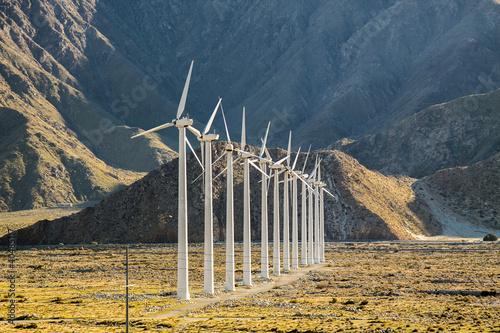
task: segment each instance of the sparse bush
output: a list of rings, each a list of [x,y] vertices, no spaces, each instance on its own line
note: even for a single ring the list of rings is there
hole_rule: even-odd
[[[350,305],[355,304],[355,302],[351,300],[347,300],[349,301],[344,302],[344,305]]]
[[[321,281],[317,283],[316,287],[319,289],[326,289],[329,285],[328,281]]]
[[[330,304],[334,304],[338,302],[337,298],[333,297],[329,302]]]
[[[491,233],[488,233],[488,234],[484,236],[483,241],[497,241],[498,239],[498,238],[495,234]]]
[[[364,305],[363,306],[368,304],[368,300],[364,300],[360,302],[360,305]]]

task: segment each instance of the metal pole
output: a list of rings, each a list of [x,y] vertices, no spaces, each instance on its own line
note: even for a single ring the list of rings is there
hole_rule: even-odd
[[[127,244],[126,249],[126,333],[129,333],[129,252],[129,247]]]

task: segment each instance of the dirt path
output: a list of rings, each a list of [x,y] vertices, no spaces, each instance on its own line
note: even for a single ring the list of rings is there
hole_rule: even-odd
[[[218,297],[210,298],[194,298],[191,303],[185,305],[160,314],[155,315],[142,318],[140,319],[162,319],[172,317],[180,316],[207,305],[225,301],[244,298],[259,293],[268,291],[276,287],[282,286],[298,280],[311,271],[321,269],[326,263],[318,263],[302,268],[293,270],[286,274],[283,274],[278,277],[273,277],[272,280],[267,283],[249,288],[242,287],[233,292],[225,293]],[[203,317],[198,319],[203,320]]]

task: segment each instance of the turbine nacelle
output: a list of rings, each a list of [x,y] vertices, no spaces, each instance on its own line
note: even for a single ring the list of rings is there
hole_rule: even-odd
[[[172,122],[177,128],[184,128],[192,125],[193,123],[193,119],[190,119],[186,117],[179,119],[173,119]]]
[[[234,147],[231,143],[227,143],[229,144],[226,144],[225,148],[226,152],[231,151],[235,150],[234,149]]]
[[[205,134],[198,140],[205,142],[211,142],[219,139],[219,135],[217,134]]]

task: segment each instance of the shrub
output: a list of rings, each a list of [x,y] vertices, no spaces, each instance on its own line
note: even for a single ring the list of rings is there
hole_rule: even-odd
[[[333,297],[335,298],[333,298],[328,302],[332,304],[338,303],[336,302],[338,301],[337,298]]]
[[[327,281],[321,281],[317,283],[316,287],[319,289],[324,289],[328,287],[329,286],[329,282]]]
[[[484,236],[483,241],[497,241],[498,239],[498,238],[495,234],[491,233],[488,233],[488,234]]]

